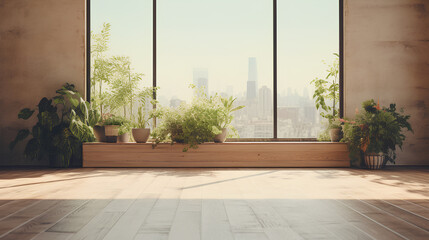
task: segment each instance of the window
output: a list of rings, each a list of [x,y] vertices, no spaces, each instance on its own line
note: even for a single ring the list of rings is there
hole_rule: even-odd
[[[159,88],[158,99],[161,105],[174,107],[182,101],[191,101],[194,92],[188,87],[191,83],[204,90],[207,94],[212,95],[216,93],[237,98],[237,104],[247,106],[236,113],[233,124],[241,138],[273,138],[272,97],[272,37],[272,4],[264,0],[218,0],[214,1],[176,0],[159,0],[157,8],[157,73],[157,84]]]
[[[332,53],[339,53],[339,33],[338,29],[339,23],[338,13],[339,5],[339,1],[335,0],[278,0],[278,68],[277,74],[278,90],[277,96],[278,138],[316,138],[325,127],[313,100],[314,87],[310,82],[316,78],[324,78],[328,74],[326,71],[327,67],[336,61],[336,56]]]
[[[101,103],[99,107],[102,113],[112,113],[130,118],[136,115],[140,102],[137,95],[146,87],[152,87],[152,55],[153,51],[152,32],[152,0],[128,0],[124,1],[108,0],[92,0],[90,3],[91,44],[90,71],[91,79],[90,94],[91,98],[97,102]]]
[[[233,124],[237,130],[240,138],[312,138],[316,138],[323,129],[322,120],[312,98],[314,88],[310,82],[317,77],[322,78],[326,75],[324,60],[328,65],[336,59],[333,53],[341,53],[339,27],[341,23],[338,12],[341,8],[341,0],[276,0],[272,1],[260,0],[209,0],[205,1],[189,0],[126,0],[122,1],[106,0],[90,0],[90,28],[93,32],[90,67],[91,80],[88,94],[93,99],[100,98],[113,101],[111,84],[118,79],[130,82],[135,76],[137,83],[129,84],[138,90],[155,84],[158,88],[157,99],[161,105],[174,107],[184,101],[189,102],[195,93],[188,85],[192,84],[202,89],[209,95],[216,93],[237,98],[237,104],[247,106],[236,113]],[[110,36],[107,49],[99,53],[95,44],[94,34],[100,34],[104,23],[110,23]],[[131,115],[136,112],[139,104],[135,99],[129,99],[126,104],[115,106],[115,111],[122,115]],[[110,59],[107,69],[111,72],[103,73],[103,65],[105,59]],[[125,62],[127,67],[117,67]],[[340,75],[338,79],[341,85]]]

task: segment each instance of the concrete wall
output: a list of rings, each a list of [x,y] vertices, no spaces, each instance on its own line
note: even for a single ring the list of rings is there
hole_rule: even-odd
[[[85,0],[0,0],[0,110],[0,165],[47,164],[43,162],[36,162],[25,160],[21,155],[23,143],[11,154],[8,148],[9,143],[14,137],[17,131],[22,128],[31,126],[35,123],[17,119],[17,114],[23,107],[34,107],[43,96],[54,96],[56,90],[65,82],[74,83],[83,94],[85,87]]]
[[[415,130],[415,135],[409,135],[403,151],[399,156],[398,164],[429,164],[429,111],[427,107],[429,100],[429,0],[345,0],[345,115],[352,118],[356,107],[360,107],[361,102],[369,98],[379,98],[382,104],[395,102],[413,116],[411,121]],[[52,96],[55,90],[65,82],[74,83],[83,93],[85,81],[85,0],[0,0],[0,139],[0,165],[45,164],[25,160],[20,153],[23,148],[17,148],[14,153],[10,153],[7,146],[20,128],[33,125],[32,123],[17,119],[16,115],[21,108],[34,106],[42,96]]]
[[[407,114],[412,116],[411,121],[415,134],[409,134],[403,151],[398,157],[397,164],[406,164],[413,165],[424,164],[429,165],[429,0],[345,0],[345,102],[345,116],[354,117],[355,108],[360,107],[361,102],[369,98],[379,99],[382,105],[387,105],[392,102],[405,109]]]

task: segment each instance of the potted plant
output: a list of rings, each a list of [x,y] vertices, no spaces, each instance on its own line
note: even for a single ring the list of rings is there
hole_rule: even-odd
[[[149,138],[150,134],[150,128],[146,128],[149,124],[150,119],[152,119],[152,114],[147,114],[144,110],[144,106],[139,106],[137,116],[137,120],[134,124],[135,128],[132,128],[132,135],[134,139],[137,143],[146,143]]]
[[[93,127],[95,137],[97,142],[107,142],[107,141],[105,133],[105,128],[103,124],[104,121],[112,115],[108,113],[106,114],[102,114],[100,121]],[[97,103],[93,102],[91,103],[95,103],[97,106]]]
[[[152,134],[152,136],[155,140],[155,147],[158,143],[166,141],[186,144],[182,151],[186,152],[190,148],[198,148],[198,145],[207,142],[213,141],[214,137],[221,132],[217,127],[217,118],[219,115],[219,109],[213,105],[213,100],[203,96],[197,96],[192,102],[191,104],[183,104],[176,108],[162,108],[157,110],[162,122],[157,127]]]
[[[134,140],[138,143],[146,143],[149,138],[150,134],[150,128],[147,127],[151,119],[156,119],[158,111],[153,110],[147,111],[146,103],[150,100],[151,105],[154,106],[158,102],[153,98],[153,94],[157,92],[157,88],[146,88],[139,93],[140,105],[138,109],[136,122],[135,120],[134,124],[134,128],[132,129],[132,133]]]
[[[219,143],[224,143],[227,137],[227,129],[229,128],[233,128],[231,124],[232,121],[234,117],[232,114],[233,112],[241,109],[245,107],[243,105],[235,107],[233,105],[236,98],[231,97],[227,98],[215,95],[214,99],[219,99],[220,104],[219,102],[218,112],[219,114],[217,118],[217,125],[216,127],[222,132],[214,136],[214,142]]]
[[[131,123],[129,121],[125,120],[122,124],[122,125],[119,126],[118,131],[118,142],[123,143],[127,143],[131,141],[131,135],[130,135],[132,127]]]
[[[338,123],[333,123],[334,120],[339,118],[339,84],[338,80],[339,72],[339,55],[336,53],[334,53],[335,58],[332,64],[327,66],[327,75],[324,79],[320,78],[316,78],[313,80],[311,82],[315,89],[313,96],[315,103],[316,109],[320,111],[320,116],[328,121],[323,123],[328,127],[323,131],[319,135],[318,139],[324,141],[329,141],[330,137],[330,129],[338,129]],[[331,131],[336,134],[338,130]]]
[[[112,143],[118,142],[117,141],[119,134],[119,127],[123,125],[126,121],[125,119],[119,116],[115,116],[115,115],[110,114],[105,116],[107,116],[103,123],[105,130],[106,141]]]
[[[341,139],[341,130],[342,128],[340,119],[335,119],[331,121],[328,128],[329,130],[329,134],[331,142],[339,142]]]
[[[82,143],[95,141],[95,137],[93,131],[93,126],[100,121],[100,115],[96,109],[88,102],[84,101],[73,85],[67,83],[60,89],[56,91],[58,95],[51,99],[45,97],[41,99],[35,109],[25,108],[19,112],[18,118],[27,120],[36,113],[37,121],[31,130],[27,129],[23,129],[19,131],[16,137],[10,144],[10,148],[12,151],[16,144],[31,135],[31,139],[27,143],[23,154],[28,158],[42,160],[40,159],[48,158],[51,167],[57,167],[80,166],[82,158]]]
[[[362,113],[357,113],[355,122],[343,120],[345,122],[344,129],[344,141],[349,142],[350,156],[355,166],[365,166],[370,169],[380,169],[388,162],[395,163],[397,147],[401,148],[406,137],[402,132],[404,129],[412,132],[412,127],[408,121],[410,117],[409,115],[404,115],[401,108],[398,113],[395,103],[389,104],[391,106],[382,108],[372,99],[362,103],[363,109]]]
[[[106,142],[106,140],[105,129],[103,125],[95,125],[94,128],[93,128],[97,143],[98,142]]]

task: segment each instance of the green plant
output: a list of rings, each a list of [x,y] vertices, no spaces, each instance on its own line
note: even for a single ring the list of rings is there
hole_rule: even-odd
[[[196,96],[190,104],[183,104],[177,108],[163,108],[157,109],[158,115],[162,120],[158,127],[152,132],[152,136],[157,144],[164,141],[168,141],[187,144],[183,151],[186,151],[190,148],[197,148],[199,144],[206,142],[212,141],[216,135],[222,132],[222,128],[229,127],[233,118],[231,113],[242,108],[244,106],[234,107],[233,104],[235,100],[234,98],[226,98],[220,97],[217,93],[213,96],[208,97],[204,94],[197,94]]]
[[[213,140],[214,136],[221,132],[215,127],[216,123],[213,117],[213,109],[208,108],[203,104],[193,104],[189,106],[183,105],[175,109],[165,109],[162,116],[162,123],[153,131],[152,135],[156,144],[163,141],[168,141],[187,144],[182,151],[186,152],[190,148],[197,148],[199,144]]]
[[[218,101],[218,110],[219,116],[217,119],[217,127],[220,129],[231,127],[231,123],[234,118],[233,114],[232,113],[245,107],[243,105],[235,107],[233,102],[237,99],[232,97],[226,98],[216,95],[213,99],[214,102]]]
[[[341,130],[342,126],[342,123],[339,118],[335,118],[337,119],[333,119],[329,124],[328,129],[336,129],[340,128]]]
[[[125,124],[126,122],[127,124],[127,120],[124,118],[120,116],[111,115],[109,116],[103,121],[103,125],[117,125],[121,126]]]
[[[333,63],[329,65],[327,70],[328,74],[324,79],[316,78],[310,82],[314,85],[315,89],[313,96],[317,110],[323,110],[320,112],[320,116],[328,120],[329,124],[335,119],[339,117],[339,85],[338,81],[339,67],[339,56],[337,53],[333,53],[336,57]],[[331,103],[327,102],[331,101]]]
[[[157,117],[157,113],[159,113],[159,111],[155,111],[153,108],[157,103],[157,101],[153,98],[153,94],[156,93],[157,88],[145,88],[144,90],[139,93],[140,105],[138,108],[137,115],[133,125],[137,128],[145,128],[149,125],[149,121]],[[152,109],[148,110],[147,105],[148,101],[152,105]]]
[[[131,122],[127,121],[125,121],[119,126],[118,131],[118,135],[121,135],[126,133],[130,133],[132,128],[132,126]]]
[[[67,83],[60,89],[56,91],[57,95],[52,100],[45,97],[41,99],[36,109],[24,108],[18,114],[18,118],[28,120],[37,110],[37,123],[32,127],[31,131],[28,129],[23,129],[18,132],[16,137],[10,144],[11,151],[18,142],[24,140],[30,135],[33,137],[28,141],[24,151],[25,156],[32,159],[38,159],[49,158],[50,166],[66,167],[70,165],[70,161],[81,159],[81,150],[82,142],[93,142],[95,138],[92,127],[100,121],[100,115],[96,109],[94,109],[90,103],[84,101],[73,85]]]
[[[350,121],[342,120],[346,123],[343,128],[344,136],[343,141],[348,142],[350,151],[350,157],[354,166],[360,166],[362,161],[362,156],[366,153],[382,153],[386,156],[386,160],[395,163],[397,146],[401,149],[406,136],[402,133],[403,129],[413,132],[411,125],[408,121],[410,117],[409,115],[404,115],[401,108],[398,113],[395,104],[391,104],[388,108],[384,107],[382,108],[372,99],[363,102],[362,106],[364,110],[356,115],[355,121]]]
[[[102,114],[108,112],[125,117],[130,120],[135,118],[135,101],[141,99],[141,95],[144,95],[147,89],[140,90],[139,86],[141,86],[143,74],[135,72],[132,66],[131,59],[126,56],[120,56],[108,54],[110,38],[111,25],[108,23],[104,23],[100,32],[91,34],[92,43],[91,48],[91,101],[95,104]]]

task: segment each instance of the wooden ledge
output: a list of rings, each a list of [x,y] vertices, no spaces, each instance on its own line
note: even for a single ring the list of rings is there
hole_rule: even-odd
[[[228,142],[226,143],[206,143],[199,145],[199,149],[191,149],[187,152],[182,152],[184,144],[159,144],[154,150],[151,143],[85,143],[83,146],[83,167],[350,167],[347,145],[343,143],[319,142]]]

